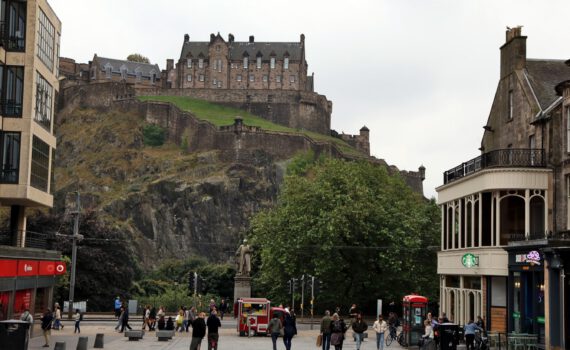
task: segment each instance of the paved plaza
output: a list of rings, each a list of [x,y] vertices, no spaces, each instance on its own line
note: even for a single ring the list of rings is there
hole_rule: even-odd
[[[121,334],[114,331],[114,322],[95,322],[83,321],[81,327],[81,334],[73,334],[73,322],[68,322],[63,330],[58,331],[52,330],[50,349],[54,348],[56,342],[66,342],[66,350],[76,350],[79,336],[88,337],[88,349],[93,349],[96,333],[104,333],[104,349],[116,350],[131,349],[141,350],[152,349],[185,350],[189,349],[191,338],[191,332],[176,333],[175,337],[168,342],[158,341],[154,332],[146,332],[143,339],[139,341],[130,341]],[[224,320],[220,331],[219,350],[243,349],[260,350],[272,350],[271,337],[239,337],[236,332],[234,321]],[[292,340],[292,350],[318,349],[315,344],[318,333],[318,325],[314,325],[315,330],[310,330],[310,325],[300,324],[298,334]],[[375,332],[369,329],[368,336],[361,348],[363,350],[376,350]],[[30,340],[29,349],[48,349],[42,347],[45,341],[39,332]],[[351,331],[349,330],[344,344],[343,349],[355,349],[355,343],[352,339]],[[385,347],[386,350],[397,350],[402,348],[395,342],[389,347]],[[285,349],[281,337],[278,341],[278,350]],[[202,350],[207,350],[207,343],[205,338],[202,342]],[[134,329],[138,329],[134,324],[130,324]]]

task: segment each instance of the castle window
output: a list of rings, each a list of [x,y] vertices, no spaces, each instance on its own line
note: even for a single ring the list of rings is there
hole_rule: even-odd
[[[290,68],[289,67],[289,59],[290,58],[286,57],[284,59],[284,64],[283,68],[286,69]]]
[[[236,80],[241,82],[242,80],[242,76],[243,75],[239,74],[236,76]]]
[[[244,57],[243,60],[243,68],[246,69],[248,68],[248,57]]]
[[[192,59],[187,59],[187,68],[192,68]]]
[[[205,75],[201,74],[199,76],[199,81],[202,82],[204,81],[204,76]]]
[[[249,76],[249,80],[250,82],[254,82],[255,80],[255,78],[253,74],[250,74]]]
[[[222,86],[222,81],[218,81],[217,86],[219,88],[223,87]]]
[[[267,82],[268,80],[268,75],[263,75],[263,82]]]
[[[220,52],[220,45],[216,45],[216,51],[219,52]]]
[[[277,83],[281,83],[282,77],[281,75],[277,75],[276,77],[276,81]]]
[[[153,85],[156,81],[156,73],[152,72],[151,73],[151,82]]]
[[[204,60],[201,58],[199,58],[198,63],[198,68],[201,68],[199,69],[203,68]]]
[[[256,64],[257,69],[260,69],[261,67],[261,57],[257,57]]]
[[[121,77],[122,79],[126,79],[127,77],[127,68],[124,66],[123,65],[120,69]]]
[[[275,69],[275,57],[271,57],[270,62],[270,67],[271,69]]]
[[[513,92],[511,89],[508,93],[508,120],[512,120],[513,118],[514,111],[513,100]]]
[[[567,139],[567,152],[570,153],[570,106],[569,106],[565,108],[566,116],[566,121]]]
[[[237,68],[236,64],[235,63],[231,63],[231,69],[233,69]]]
[[[216,62],[217,70],[218,72],[222,72],[222,63],[221,59],[217,59]]]
[[[136,81],[140,82],[141,80],[142,82],[142,73],[139,69],[137,72],[136,70]]]
[[[217,79],[213,79],[212,82],[213,86],[217,86]]]
[[[192,76],[193,75],[189,74],[187,76],[187,81],[190,82],[192,81]]]
[[[290,75],[290,83],[294,83],[295,81],[295,75]]]
[[[112,68],[111,66],[107,66],[105,67],[106,77],[107,79],[111,79],[112,73]]]

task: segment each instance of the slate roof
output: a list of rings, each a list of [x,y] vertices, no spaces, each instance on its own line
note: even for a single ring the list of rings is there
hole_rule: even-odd
[[[287,53],[289,56],[290,60],[300,61],[302,57],[302,44],[299,42],[256,42],[252,43],[248,42],[233,42],[228,44],[230,49],[229,51],[230,59],[242,59],[245,52],[252,59],[256,58],[258,53],[261,53],[264,60],[268,60],[273,53],[277,59],[283,59]],[[181,55],[182,59],[186,58],[189,52],[193,58],[198,58],[201,53],[207,59],[209,54],[209,46],[210,42],[194,42],[190,41],[183,44]]]
[[[141,75],[144,77],[151,77],[151,73],[153,69],[157,79],[159,79],[161,71],[157,64],[151,64],[135,62],[124,60],[120,60],[96,56],[94,59],[98,61],[100,71],[105,71],[105,68],[109,63],[112,67],[112,72],[116,72],[120,73],[120,70],[123,65],[127,68],[127,74],[129,75],[136,76],[136,70],[141,71]]]
[[[546,109],[559,98],[555,90],[556,85],[565,80],[570,80],[570,67],[565,64],[565,60],[531,59],[526,59],[526,73],[532,88],[538,100],[542,110]]]

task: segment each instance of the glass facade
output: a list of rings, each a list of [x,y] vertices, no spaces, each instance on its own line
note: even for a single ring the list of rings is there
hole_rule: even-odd
[[[0,92],[0,113],[5,117],[22,117],[24,78],[24,67],[14,66],[0,66],[0,77],[1,81]]]
[[[39,72],[36,72],[36,106],[35,121],[37,122],[49,131],[51,128],[52,113],[53,95],[53,89],[51,85],[47,82]]]
[[[47,17],[44,12],[40,9],[38,20],[38,32],[37,51],[37,55],[39,59],[43,62],[50,71],[52,71],[54,66],[55,29],[54,27]]]
[[[9,183],[14,184],[18,183],[19,171],[20,149],[21,141],[19,132],[2,132],[0,135],[0,143],[2,159],[2,167],[0,173],[0,183]]]
[[[47,144],[37,137],[33,136],[31,173],[30,184],[33,188],[34,187],[43,191],[47,191],[50,177],[49,168],[50,148],[48,144]]]
[[[24,51],[26,42],[25,38],[26,26],[26,10],[27,2],[23,1],[1,1],[1,12],[3,15],[2,21],[3,27],[2,40],[4,44],[4,48],[8,51]]]

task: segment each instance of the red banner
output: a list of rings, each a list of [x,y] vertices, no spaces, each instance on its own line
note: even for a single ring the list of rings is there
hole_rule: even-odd
[[[49,276],[66,274],[66,266],[65,262],[59,261],[35,260],[16,260],[0,259],[0,277],[31,276]]]
[[[38,274],[41,275],[54,275],[55,273],[55,262],[53,261],[40,261],[39,264],[39,270]]]
[[[0,260],[0,277],[12,277],[17,275],[18,260]]]
[[[58,261],[60,262],[55,262],[55,273],[56,275],[60,275],[65,274],[66,270],[66,265],[64,262]]]
[[[38,275],[39,270],[38,272],[39,261],[29,260],[19,260],[18,263],[18,271],[17,275],[20,276],[33,276]]]

